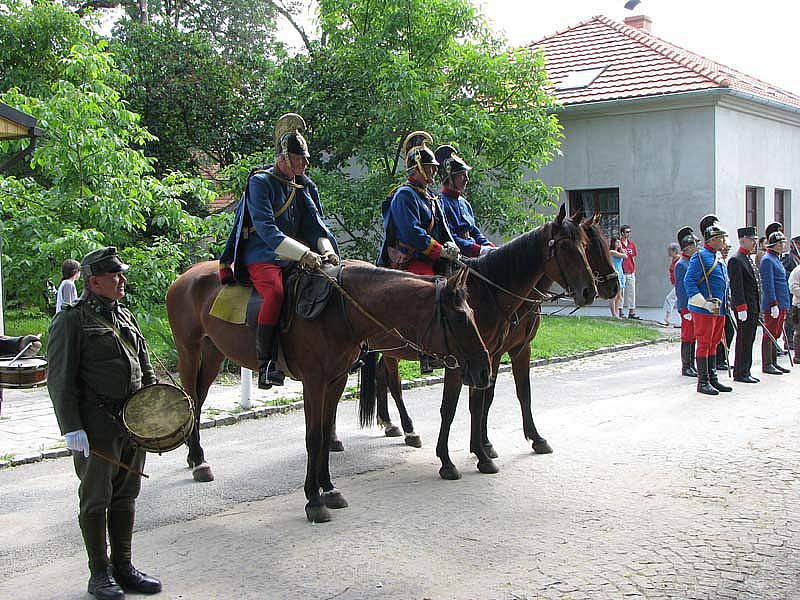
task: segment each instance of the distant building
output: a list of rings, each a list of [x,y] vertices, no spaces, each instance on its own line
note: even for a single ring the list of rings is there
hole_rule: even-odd
[[[800,97],[667,42],[650,33],[651,19],[643,15],[627,18],[624,24],[600,15],[529,45],[544,51],[549,77],[563,106],[559,113],[565,136],[561,148],[563,155],[536,173],[546,184],[561,186],[571,209],[602,210],[604,229],[617,235],[622,223],[630,224],[639,250],[637,273],[637,304],[659,306],[668,288],[666,246],[681,226],[690,225],[697,231],[699,218],[708,213],[716,213],[736,244],[736,228],[753,224],[761,231],[772,219],[783,222],[788,235],[800,232],[800,206],[793,206],[792,195],[800,190]]]

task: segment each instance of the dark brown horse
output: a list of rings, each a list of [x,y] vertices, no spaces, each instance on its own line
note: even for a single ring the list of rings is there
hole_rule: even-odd
[[[342,508],[348,505],[332,483],[329,468],[329,446],[337,405],[345,386],[349,369],[358,358],[362,341],[381,332],[395,328],[403,336],[434,354],[457,359],[470,385],[488,386],[490,369],[487,351],[478,332],[473,313],[466,299],[466,272],[462,271],[448,279],[421,277],[380,268],[358,261],[345,261],[340,284],[353,300],[334,297],[314,322],[295,318],[289,331],[280,337],[287,365],[294,377],[302,380],[308,457],[305,485],[307,519],[321,523],[330,519],[328,508]],[[198,426],[202,404],[225,356],[255,371],[258,366],[255,350],[255,334],[248,326],[232,324],[209,315],[209,311],[220,289],[218,262],[195,264],[173,283],[167,293],[167,310],[179,357],[179,370],[184,387],[195,402]],[[196,479],[207,481],[213,478],[200,444],[197,426],[187,444],[189,448],[188,462]],[[380,326],[366,316],[365,312],[381,322]]]
[[[473,274],[468,278],[469,301],[474,310],[481,335],[493,359],[493,369],[496,374],[502,347],[516,324],[517,315],[527,310],[532,305],[524,299],[528,297],[542,297],[535,290],[543,277],[556,282],[569,292],[579,306],[591,303],[596,295],[594,279],[585,255],[588,239],[582,229],[571,219],[567,219],[563,205],[556,218],[551,222],[517,238],[484,257],[467,261],[470,267],[499,287],[495,287]],[[461,476],[449,457],[448,444],[449,433],[463,382],[462,372],[456,369],[446,371],[441,412],[442,420],[437,447],[437,455],[443,463],[439,474],[446,479],[455,479]],[[483,395],[470,394],[471,429],[470,450],[478,457],[478,469],[485,473],[496,473],[498,468],[483,448],[483,434],[480,428],[483,418]],[[374,358],[362,372],[360,411],[362,425],[370,423],[374,417],[377,398],[375,386],[368,384],[377,376]],[[400,359],[416,358],[405,350],[384,352],[382,361],[386,383],[397,400],[401,399],[398,365]],[[407,433],[413,433],[413,426],[402,406]],[[373,342],[378,348],[389,344]]]
[[[515,319],[515,324],[493,359],[495,371],[490,387],[479,391],[471,390],[470,393],[482,394],[483,418],[481,423],[482,441],[485,451],[490,458],[496,458],[497,454],[488,438],[488,413],[494,397],[494,383],[500,357],[507,352],[510,358],[517,396],[520,403],[525,438],[532,442],[533,451],[538,454],[552,453],[552,449],[546,439],[539,434],[532,416],[530,373],[531,342],[538,332],[541,320],[540,307],[535,305],[520,310]],[[419,436],[413,432],[413,423],[402,400],[402,389],[399,382],[385,368],[378,371],[377,410],[379,423],[385,427],[385,435],[393,437],[405,434],[406,444],[416,447],[422,446]],[[608,242],[598,226],[599,214],[581,221],[581,227],[588,239],[586,255],[591,268],[599,296],[606,299],[615,297],[619,290],[618,276],[610,258]],[[388,410],[387,389],[391,391],[400,413],[403,432],[391,423]],[[552,284],[545,274],[540,280],[537,289],[543,292],[548,291]]]

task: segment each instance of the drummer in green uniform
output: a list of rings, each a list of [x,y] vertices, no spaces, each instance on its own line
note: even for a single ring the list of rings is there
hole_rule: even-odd
[[[80,299],[57,314],[50,325],[48,348],[48,389],[67,448],[72,450],[75,469],[79,480],[79,523],[88,556],[90,575],[87,591],[99,599],[122,599],[125,591],[151,594],[161,591],[161,582],[135,569],[130,561],[135,501],[140,489],[140,476],[145,460],[145,452],[134,445],[122,428],[116,416],[125,400],[141,387],[157,382],[149,360],[146,342],[133,315],[118,303],[125,294],[125,271],[129,268],[119,259],[113,246],[92,251],[84,257],[81,267],[86,289]],[[130,470],[116,465],[90,451],[95,451],[127,466]],[[110,545],[110,561],[107,553],[106,528]]]

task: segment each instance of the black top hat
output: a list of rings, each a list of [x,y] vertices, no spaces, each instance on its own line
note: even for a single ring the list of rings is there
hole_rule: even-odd
[[[127,271],[129,266],[121,261],[116,253],[116,247],[111,246],[90,252],[83,257],[81,267],[85,274],[97,276],[109,273],[114,273]]]
[[[747,237],[748,238],[758,239],[755,226],[749,226],[737,229],[737,234],[739,239]]]

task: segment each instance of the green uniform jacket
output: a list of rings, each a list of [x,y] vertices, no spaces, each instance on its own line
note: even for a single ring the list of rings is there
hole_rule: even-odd
[[[81,429],[86,431],[89,439],[114,437],[123,433],[118,423],[112,415],[138,389],[157,381],[149,360],[146,342],[131,311],[107,299],[92,295],[65,307],[54,317],[49,330],[48,353],[48,389],[62,434]]]

